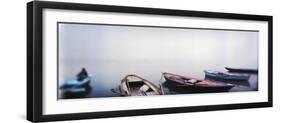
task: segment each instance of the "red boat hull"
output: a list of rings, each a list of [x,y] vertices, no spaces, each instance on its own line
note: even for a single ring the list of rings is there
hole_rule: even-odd
[[[168,84],[172,89],[181,91],[196,92],[224,92],[229,90],[235,86],[232,84],[228,84],[220,82],[213,81],[207,80],[203,80],[187,77],[174,74],[168,73],[163,73],[164,77],[169,84]],[[192,80],[190,79],[198,81],[195,83],[190,83],[183,81],[186,80]]]

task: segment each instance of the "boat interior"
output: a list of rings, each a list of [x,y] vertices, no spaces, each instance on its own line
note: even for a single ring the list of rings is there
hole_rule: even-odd
[[[203,80],[191,79],[193,78],[188,78],[177,76],[171,76],[170,78],[174,80],[178,80],[180,82],[184,84],[194,84],[202,81]]]
[[[155,95],[158,94],[154,92],[154,90],[142,81],[135,81],[133,82],[127,82],[127,85],[131,96],[146,96],[151,95]]]

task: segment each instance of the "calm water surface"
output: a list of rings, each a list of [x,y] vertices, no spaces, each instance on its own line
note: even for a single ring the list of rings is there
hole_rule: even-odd
[[[189,94],[189,92],[178,91],[171,88],[169,86],[163,77],[161,73],[164,72],[169,72],[196,78],[201,79],[206,79],[203,71],[207,68],[203,65],[197,68],[191,63],[185,62],[187,63],[176,62],[178,63],[170,62],[163,62],[163,61],[156,64],[149,63],[145,64],[143,62],[125,63],[112,62],[108,63],[100,62],[88,62],[82,63],[80,62],[76,64],[82,64],[86,68],[88,72],[93,78],[91,82],[91,88],[84,94],[75,96],[75,97],[62,94],[59,90],[59,98],[84,98],[107,97],[120,97],[119,90],[119,86],[121,81],[126,75],[131,74],[135,74],[140,76],[152,82],[157,85],[162,85],[165,94]],[[258,87],[258,75],[254,73],[242,73],[245,74],[249,74],[250,78],[248,82],[234,82],[229,81],[227,82],[237,85],[228,91],[231,92],[244,91],[257,91]],[[81,68],[79,68],[74,65],[74,61],[70,61],[69,64],[61,64],[65,68],[60,72],[62,76],[60,80],[59,84],[63,84],[63,81],[68,80],[75,79],[75,75],[79,72]],[[225,72],[224,66],[218,66],[216,67],[212,67],[213,70],[217,70]]]

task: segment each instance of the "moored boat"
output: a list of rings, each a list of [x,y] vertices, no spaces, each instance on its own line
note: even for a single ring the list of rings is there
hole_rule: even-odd
[[[142,96],[159,95],[163,95],[163,93],[160,88],[161,87],[158,87],[151,82],[139,76],[135,75],[128,75],[123,79],[121,80],[120,91],[122,96]]]
[[[258,73],[258,70],[257,69],[253,69],[239,68],[235,68],[225,67],[225,69],[231,72],[239,72],[252,73]]]
[[[88,74],[84,68],[77,74],[77,78],[72,80],[65,81],[60,87],[61,90],[65,93],[82,93],[86,91],[87,91],[87,89],[90,85],[91,79],[92,79],[91,75],[88,75]]]
[[[177,89],[184,89],[190,92],[222,92],[227,91],[235,86],[232,84],[220,82],[215,81],[205,80],[188,77],[175,74],[171,73],[164,72],[163,75],[167,82],[170,82],[174,84]]]
[[[205,70],[204,73],[205,73],[205,77],[208,78],[216,79],[221,80],[225,80],[240,81],[248,81],[249,77],[250,77],[249,75],[241,74],[237,74],[227,73],[216,71],[209,70]]]
[[[80,80],[69,80],[64,82],[64,83],[60,88],[65,91],[67,91],[80,92],[85,90],[84,88],[88,86],[89,86],[91,80],[91,76],[89,76],[85,78],[84,79],[79,81]]]

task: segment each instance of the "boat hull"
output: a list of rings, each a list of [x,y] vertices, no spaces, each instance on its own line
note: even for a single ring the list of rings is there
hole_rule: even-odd
[[[91,81],[91,77],[90,76],[80,81],[76,80],[71,80],[64,82],[64,84],[60,87],[61,89],[76,88],[85,87],[89,86]]]
[[[220,80],[235,81],[248,81],[249,77],[250,76],[234,75],[230,75],[223,73],[222,74],[209,72],[208,71],[204,71],[205,73],[205,77],[208,78],[216,79]]]
[[[167,81],[165,82],[168,82],[168,86],[167,86],[168,88],[173,90],[174,91],[181,91],[195,93],[200,93],[200,92],[202,93],[209,92],[207,93],[212,92],[226,92],[230,90],[230,89],[234,87],[232,86],[227,86],[213,87],[201,86],[197,86],[183,85],[179,84],[172,80],[166,79]]]
[[[233,68],[225,67],[226,70],[233,72],[247,73],[258,73],[258,70],[254,69],[244,69],[240,68],[242,69],[238,68]]]
[[[232,84],[227,84],[219,82],[212,81],[206,80],[201,80],[197,79],[198,83],[185,83],[180,81],[180,80],[174,78],[180,77],[184,79],[193,79],[195,78],[182,77],[184,76],[176,75],[174,74],[175,77],[174,77],[170,75],[170,76],[165,75],[165,72],[164,74],[164,78],[165,78],[168,85],[167,87],[170,89],[178,91],[184,91],[190,93],[197,93],[214,92],[224,92],[228,91],[235,86]],[[207,83],[205,84],[200,84],[202,83]]]

